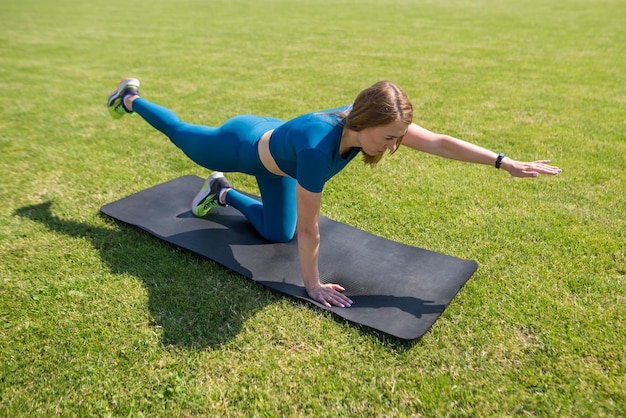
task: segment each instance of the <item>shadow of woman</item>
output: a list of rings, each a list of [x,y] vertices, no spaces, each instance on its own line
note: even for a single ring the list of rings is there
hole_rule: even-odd
[[[52,201],[16,209],[15,215],[43,224],[51,231],[72,237],[89,239],[113,274],[128,274],[141,280],[148,293],[149,309],[155,325],[160,326],[163,332],[162,344],[194,348],[220,345],[231,339],[239,333],[244,322],[274,298],[269,291],[227,270],[208,260],[180,250],[172,245],[154,239],[143,231],[121,224],[111,228],[95,226],[67,219],[62,219],[52,213]]]

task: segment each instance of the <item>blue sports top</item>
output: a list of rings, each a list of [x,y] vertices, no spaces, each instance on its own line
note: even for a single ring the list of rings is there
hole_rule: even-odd
[[[321,192],[326,182],[345,167],[359,152],[360,148],[352,148],[346,157],[342,157],[340,153],[340,144],[344,126],[344,120],[339,114],[351,108],[351,104],[343,107],[306,114],[286,122],[275,129],[272,134],[270,144],[270,152],[279,168],[288,175],[296,179],[303,188],[314,193]]]

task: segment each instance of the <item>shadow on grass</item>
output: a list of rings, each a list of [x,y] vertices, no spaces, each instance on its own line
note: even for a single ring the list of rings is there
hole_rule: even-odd
[[[127,274],[140,279],[148,293],[150,311],[156,325],[163,327],[163,344],[187,347],[219,346],[239,333],[244,322],[273,299],[270,292],[234,273],[228,271],[210,261],[180,250],[172,245],[156,240],[143,231],[120,224],[118,229],[103,228],[72,220],[62,219],[51,212],[52,201],[40,203],[15,210],[16,215],[41,223],[51,231],[72,237],[88,239],[99,252],[101,258],[114,274]]]
[[[148,293],[148,305],[155,325],[163,328],[163,344],[190,348],[217,347],[231,339],[239,333],[246,320],[273,300],[272,291],[222,267],[211,261],[163,241],[154,239],[149,233],[122,223],[117,223],[118,229],[98,227],[72,220],[62,219],[52,213],[52,201],[16,209],[15,215],[41,223],[51,231],[72,237],[88,239],[100,253],[100,257],[114,274],[127,274],[140,279]],[[371,328],[352,323],[351,325],[363,335],[369,335],[396,350],[410,349],[417,341],[400,340]],[[422,307],[428,312],[441,312],[442,306]],[[334,319],[339,322],[349,322],[333,314]]]

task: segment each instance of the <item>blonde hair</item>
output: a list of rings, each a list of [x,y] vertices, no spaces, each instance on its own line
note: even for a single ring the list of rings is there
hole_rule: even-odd
[[[367,128],[380,126],[389,124],[399,120],[404,122],[408,125],[412,122],[413,114],[413,107],[406,93],[395,84],[388,81],[380,81],[360,92],[356,98],[353,105],[345,119],[345,126],[352,130],[357,132]],[[368,155],[363,152],[363,162],[374,167],[381,159],[384,154],[379,154],[375,156]],[[399,147],[403,139],[403,135],[396,140],[396,149]]]

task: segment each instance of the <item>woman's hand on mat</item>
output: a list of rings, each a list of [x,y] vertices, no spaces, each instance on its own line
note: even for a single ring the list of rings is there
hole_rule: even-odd
[[[315,300],[328,308],[332,306],[342,307],[349,307],[352,305],[352,301],[342,293],[345,289],[341,285],[329,283],[330,284],[321,284],[315,287],[311,290],[307,289],[308,295]]]
[[[563,171],[555,166],[549,165],[550,160],[542,160],[531,162],[521,162],[506,158],[502,162],[501,167],[510,173],[513,177],[536,177],[540,174],[553,175],[557,175]]]

